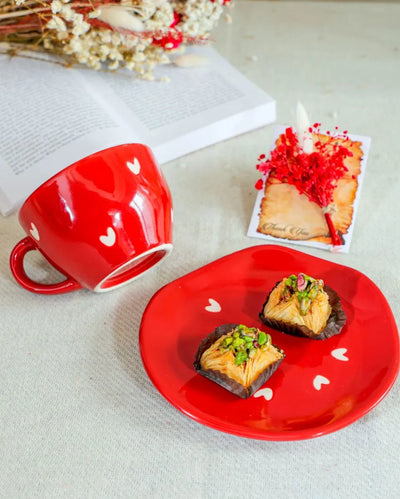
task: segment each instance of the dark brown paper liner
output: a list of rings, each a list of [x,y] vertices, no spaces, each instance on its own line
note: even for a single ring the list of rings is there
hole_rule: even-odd
[[[205,338],[201,342],[195,357],[194,366],[197,372],[203,376],[213,381],[234,394],[242,398],[247,398],[254,394],[272,375],[278,367],[284,357],[284,353],[280,348],[275,345],[273,345],[277,350],[283,354],[283,357],[266,368],[247,388],[238,382],[229,377],[225,374],[217,370],[204,369],[201,367],[200,360],[203,353],[222,336],[230,332],[239,325],[237,324],[225,324],[218,327]]]
[[[330,306],[331,306],[332,310],[325,327],[319,334],[317,334],[307,327],[303,325],[292,324],[281,320],[271,319],[263,315],[264,308],[269,299],[269,297],[273,290],[272,289],[263,305],[262,310],[259,315],[262,322],[269,327],[294,336],[306,337],[317,340],[324,340],[340,333],[346,322],[346,315],[342,308],[340,299],[337,293],[333,289],[326,285],[324,285],[324,291],[328,294]],[[281,282],[279,281],[273,289]]]

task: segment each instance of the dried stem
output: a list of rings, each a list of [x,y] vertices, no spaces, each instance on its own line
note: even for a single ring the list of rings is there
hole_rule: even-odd
[[[41,12],[51,12],[50,8],[48,7],[44,7],[46,8],[39,8],[16,11],[17,12],[11,12],[4,14],[0,14],[0,21],[4,19],[13,19],[13,18],[26,16],[29,14],[33,14]]]

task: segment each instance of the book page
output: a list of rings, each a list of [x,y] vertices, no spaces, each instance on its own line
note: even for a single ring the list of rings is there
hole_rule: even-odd
[[[44,181],[65,167],[83,157],[94,152],[120,143],[137,140],[132,131],[127,131],[118,121],[118,113],[111,113],[103,109],[88,88],[87,84],[80,71],[64,68],[59,65],[19,58],[0,57],[0,90],[2,97],[0,113],[0,209],[5,215],[17,203],[19,203]]]
[[[275,120],[275,101],[246,78],[214,50],[210,47],[189,47],[185,53],[200,56],[205,60],[205,64],[197,67],[183,68],[173,64],[160,66],[155,70],[156,81],[151,82],[135,79],[123,72],[119,78],[107,73],[86,73],[85,77],[91,82],[94,88],[100,89],[99,94],[107,97],[101,104],[105,107],[122,109],[121,118],[139,134],[145,144],[150,146],[161,164],[203,147],[270,123]],[[158,81],[162,78],[168,78],[168,82]]]

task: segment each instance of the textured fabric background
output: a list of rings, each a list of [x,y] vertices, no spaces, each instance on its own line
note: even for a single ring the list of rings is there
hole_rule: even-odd
[[[216,145],[164,166],[175,204],[174,252],[159,268],[127,287],[101,296],[81,291],[62,296],[47,297],[31,294],[18,286],[9,274],[8,259],[12,247],[24,235],[15,215],[0,220],[0,498],[128,498],[132,497],[221,498],[349,498],[399,497],[400,393],[398,381],[383,402],[361,420],[338,432],[312,440],[282,443],[244,439],[203,427],[177,411],[154,388],[142,366],[138,346],[138,332],[142,313],[153,294],[163,285],[219,257],[263,241],[245,237],[255,197],[254,183],[258,177],[254,167],[258,154],[269,149],[273,126]],[[391,305],[396,319],[399,315],[400,268],[398,212],[400,208],[399,141],[398,137],[400,60],[399,5],[378,3],[237,2],[232,12],[233,24],[222,24],[215,34],[219,51],[278,101],[278,123],[293,124],[297,99],[303,102],[312,119],[373,138],[350,254],[340,255],[310,249],[305,252],[355,268],[369,276],[381,289]],[[37,255],[30,255],[27,263],[31,274],[40,279],[55,279],[55,275]]]

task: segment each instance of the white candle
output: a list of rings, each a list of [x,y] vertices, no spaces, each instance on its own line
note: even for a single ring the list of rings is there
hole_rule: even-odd
[[[308,117],[305,108],[299,101],[297,104],[297,110],[296,117],[297,121],[296,126],[296,131],[300,146],[305,153],[309,154],[313,152],[313,141],[311,132],[309,131],[310,125]]]

